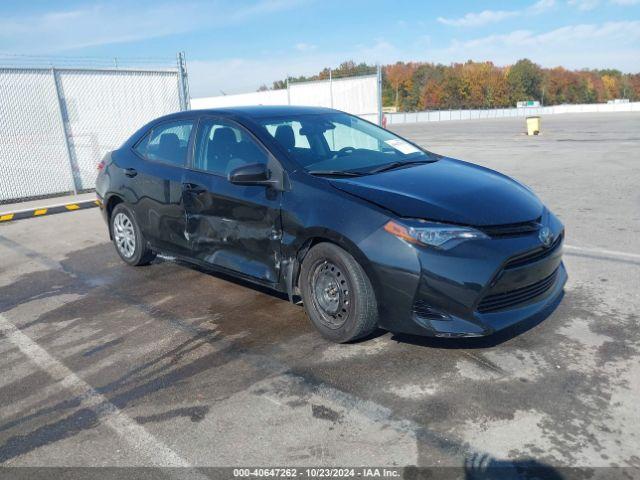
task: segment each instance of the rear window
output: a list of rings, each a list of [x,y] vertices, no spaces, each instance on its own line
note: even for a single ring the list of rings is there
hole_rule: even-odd
[[[183,120],[181,121],[169,122],[161,124],[153,128],[135,147],[136,152],[146,159],[181,166],[185,165],[190,134],[193,127],[193,122],[189,120]]]

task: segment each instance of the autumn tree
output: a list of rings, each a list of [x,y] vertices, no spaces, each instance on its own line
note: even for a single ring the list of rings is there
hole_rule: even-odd
[[[619,83],[618,85],[619,77],[613,75],[607,74],[602,76],[603,87],[604,85],[605,99],[607,100],[614,99],[619,97]]]
[[[501,67],[489,62],[474,62],[446,65],[423,62],[399,62],[383,67],[382,99],[385,106],[394,106],[403,111],[430,110],[449,108],[494,108],[514,106],[518,100],[539,100],[548,105],[567,103],[586,103],[603,102],[616,98],[627,98],[631,100],[640,100],[640,73],[626,74],[614,69],[572,71],[562,67],[542,68],[529,60],[521,59],[512,66]],[[375,66],[348,60],[332,70],[325,68],[315,75],[290,78],[291,82],[328,79],[331,74],[334,78],[370,74],[376,71]],[[273,89],[286,88],[287,80],[280,80],[273,83]]]
[[[403,62],[397,62],[396,64],[390,65],[385,68],[385,75],[387,80],[390,84],[395,94],[394,99],[394,104],[397,109],[400,103],[400,88],[407,88],[410,84],[411,80],[411,76],[415,69],[410,64],[406,64]]]
[[[444,97],[444,91],[442,83],[430,78],[421,90],[420,105],[422,109],[429,110],[441,108]]]

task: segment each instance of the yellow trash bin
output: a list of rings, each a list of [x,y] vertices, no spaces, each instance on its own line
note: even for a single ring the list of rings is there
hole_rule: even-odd
[[[534,135],[538,135],[540,131],[540,117],[538,116],[531,116],[526,118],[527,132],[528,136]]]

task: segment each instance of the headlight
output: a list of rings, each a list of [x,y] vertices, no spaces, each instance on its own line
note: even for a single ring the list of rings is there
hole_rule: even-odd
[[[485,233],[469,227],[463,227],[433,223],[425,223],[424,226],[410,226],[399,223],[395,221],[389,221],[384,227],[385,231],[393,235],[410,243],[445,249],[451,248],[460,242],[473,239],[487,239],[489,238]]]

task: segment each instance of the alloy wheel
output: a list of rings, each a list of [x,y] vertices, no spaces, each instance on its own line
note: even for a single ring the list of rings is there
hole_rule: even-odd
[[[120,253],[126,258],[131,258],[135,254],[136,244],[135,230],[132,222],[126,214],[120,212],[116,214],[113,223],[113,233],[116,245]]]

